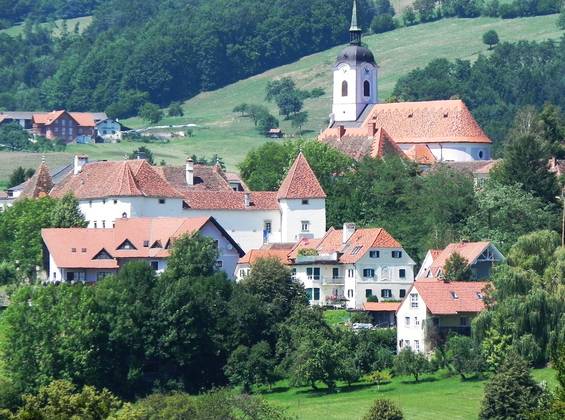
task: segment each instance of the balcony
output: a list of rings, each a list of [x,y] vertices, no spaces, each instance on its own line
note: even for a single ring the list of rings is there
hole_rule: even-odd
[[[322,277],[322,285],[344,285],[345,281],[344,277],[326,276]]]

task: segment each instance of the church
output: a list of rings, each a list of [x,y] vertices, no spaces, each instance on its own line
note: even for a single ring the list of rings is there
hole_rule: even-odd
[[[358,26],[356,1],[354,0],[350,31],[350,43],[338,55],[333,71],[333,102],[329,126],[320,134],[318,139],[356,159],[360,159],[365,156],[381,157],[390,152],[410,159],[424,165],[430,165],[440,162],[464,162],[491,159],[491,141],[478,124],[463,101],[459,100],[447,100],[389,103],[379,103],[378,90],[378,65],[372,52],[361,43],[362,29]]]

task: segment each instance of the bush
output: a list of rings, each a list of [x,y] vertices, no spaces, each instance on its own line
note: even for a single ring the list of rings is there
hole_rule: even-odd
[[[483,35],[482,40],[483,38],[483,43],[489,46],[489,49],[492,49],[494,45],[498,44],[499,40],[499,38],[497,32],[493,30],[486,31]]]
[[[430,363],[425,356],[425,355],[419,352],[415,352],[409,347],[404,347],[396,357],[394,361],[394,372],[398,375],[412,375],[415,379],[416,382],[418,382],[420,375],[431,371],[432,367]]]
[[[371,23],[371,30],[375,33],[382,33],[396,29],[395,28],[395,23],[391,15],[385,14],[383,15],[378,15],[374,17]]]
[[[181,116],[185,115],[183,110],[180,102],[176,101],[172,102],[169,106],[168,113],[168,115],[172,117]]]
[[[391,400],[385,399],[378,399],[374,401],[372,406],[367,413],[363,418],[363,420],[401,420],[404,418],[401,410]]]
[[[391,381],[391,374],[385,371],[375,371],[371,373],[366,377],[367,382],[376,384],[377,385],[377,389],[379,389],[380,385],[388,383]]]

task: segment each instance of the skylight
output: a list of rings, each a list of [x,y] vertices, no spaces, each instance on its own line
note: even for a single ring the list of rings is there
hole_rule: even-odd
[[[451,291],[451,295],[453,299],[457,299],[459,298],[456,292]]]
[[[362,246],[357,246],[355,247],[354,247],[351,253],[351,255],[357,255],[362,248]]]

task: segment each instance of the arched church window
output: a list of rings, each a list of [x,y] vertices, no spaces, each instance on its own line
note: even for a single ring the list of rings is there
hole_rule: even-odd
[[[343,81],[342,84],[341,91],[342,97],[344,97],[348,96],[348,85],[347,81]]]
[[[365,97],[369,97],[371,95],[370,82],[368,81],[364,81],[363,87],[364,89],[364,95]]]

